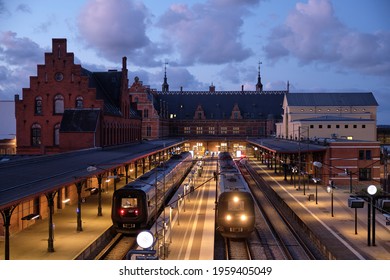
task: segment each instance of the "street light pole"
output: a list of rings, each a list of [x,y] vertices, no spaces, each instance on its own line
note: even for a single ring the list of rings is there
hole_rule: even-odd
[[[370,205],[368,205],[368,218],[367,222],[368,228],[367,242],[368,246],[371,246],[371,220],[372,222],[372,246],[375,246],[375,211],[374,200],[374,196],[377,192],[377,187],[374,185],[370,185],[369,187],[368,185],[367,191],[370,196],[369,198],[370,202]],[[372,216],[371,213],[371,209],[372,211]]]
[[[318,204],[318,184],[321,180],[318,176],[317,169],[322,168],[322,163],[317,161],[313,162],[313,164],[315,168],[315,181],[314,181],[316,185],[316,204]]]

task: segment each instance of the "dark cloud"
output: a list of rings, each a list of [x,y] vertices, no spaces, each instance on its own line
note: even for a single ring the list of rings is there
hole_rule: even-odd
[[[29,77],[36,74],[36,70],[37,64],[43,63],[44,54],[45,50],[39,46],[39,45],[28,38],[19,38],[16,33],[9,31],[0,34],[0,60],[7,63],[0,68],[0,99],[12,99],[14,94],[20,94],[23,87],[29,87]]]
[[[28,38],[18,38],[16,33],[9,31],[0,34],[0,58],[5,62],[11,65],[21,66],[26,65],[36,64],[38,61],[42,61],[44,50],[39,45]]]
[[[184,4],[171,5],[170,9],[163,14],[157,24],[158,27],[162,28],[164,39],[174,46],[180,57],[179,63],[185,65],[192,65],[197,63],[212,64],[220,64],[237,61],[243,61],[249,57],[254,53],[248,48],[244,47],[240,39],[242,35],[241,28],[243,25],[243,17],[249,13],[246,7],[247,3],[254,4],[260,1],[249,1],[217,0],[211,1],[201,4],[196,4],[191,7]]]
[[[390,32],[378,32],[374,34],[360,33],[350,29],[339,21],[334,13],[332,5],[329,0],[309,0],[307,4],[300,3],[296,4],[295,8],[288,16],[284,24],[273,29],[268,39],[270,39],[264,49],[268,58],[274,62],[284,57],[292,56],[297,58],[301,64],[307,64],[319,62],[332,64],[341,71],[346,67],[364,73],[378,75],[386,75],[390,74]]]

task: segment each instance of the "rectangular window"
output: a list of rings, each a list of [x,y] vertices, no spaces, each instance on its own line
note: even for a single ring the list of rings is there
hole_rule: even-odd
[[[366,125],[362,125],[362,128],[366,128]]]
[[[350,126],[346,125],[345,124],[345,128],[348,128]]]
[[[146,133],[149,138],[151,135],[151,127],[149,126],[147,126],[147,133]]]
[[[364,160],[364,150],[359,150],[359,160]]]
[[[357,128],[357,125],[353,125],[353,128]]]
[[[319,125],[319,128],[322,129],[322,125]]]
[[[201,127],[196,127],[196,134],[202,134],[203,132],[203,128]]]
[[[314,125],[310,125],[310,128],[313,129],[314,127]]]
[[[221,127],[220,130],[221,132],[219,133],[223,134],[227,134],[227,127]]]
[[[370,150],[359,150],[359,160],[372,160],[372,151]]]
[[[336,125],[336,128],[340,128],[340,125]]]
[[[239,134],[240,132],[240,128],[238,127],[233,127],[233,134]]]
[[[368,181],[372,179],[371,168],[360,168],[359,171],[359,180],[362,181]]]
[[[327,128],[330,129],[331,127],[331,125],[327,125]]]
[[[215,127],[209,127],[209,134],[210,134],[214,135],[215,133]]]
[[[184,133],[186,134],[190,134],[191,132],[191,131],[190,127],[184,127]]]

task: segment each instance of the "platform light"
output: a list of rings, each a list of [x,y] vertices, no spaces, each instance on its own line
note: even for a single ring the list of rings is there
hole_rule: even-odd
[[[62,204],[63,202],[64,204],[68,202],[70,202],[70,198],[65,198],[67,199],[62,200]]]
[[[31,214],[27,215],[21,218],[21,220],[34,220],[39,218],[41,216],[38,214]]]
[[[137,245],[144,249],[147,249],[152,247],[155,241],[152,232],[151,232],[147,230],[139,233],[136,238]]]

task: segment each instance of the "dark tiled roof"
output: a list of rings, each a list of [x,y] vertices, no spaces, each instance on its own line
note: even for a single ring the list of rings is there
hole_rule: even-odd
[[[89,77],[89,88],[96,88],[96,98],[99,99],[104,100],[104,112],[108,114],[117,116],[121,116],[122,114],[120,110],[120,102],[121,86],[122,72],[118,71],[98,72],[91,72],[83,68],[83,74]]]
[[[64,111],[62,119],[60,128],[60,132],[95,132],[97,127],[100,111],[99,109],[68,109]]]
[[[290,106],[379,106],[376,100],[371,92],[353,93],[296,93],[290,93],[286,94],[289,107]]]
[[[265,92],[261,93],[255,92],[244,92],[236,91],[234,92],[216,92],[212,93],[208,92],[179,92],[159,93],[158,95],[161,100],[168,103],[169,114],[175,114],[177,119],[193,119],[198,105],[200,105],[204,111],[206,119],[229,119],[231,116],[233,107],[237,104],[244,119],[265,119],[270,117],[275,118],[280,118],[282,113],[282,105],[285,91],[275,92]]]

